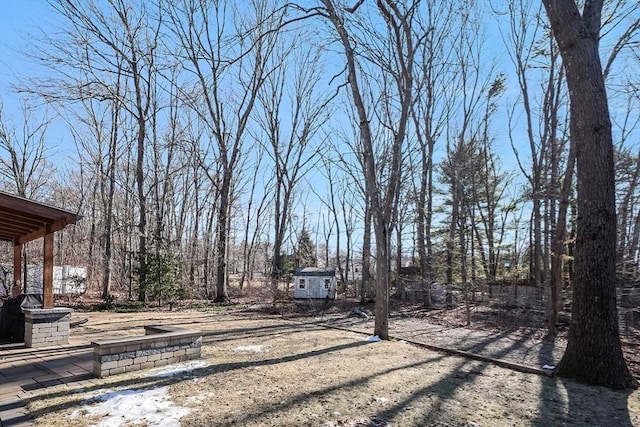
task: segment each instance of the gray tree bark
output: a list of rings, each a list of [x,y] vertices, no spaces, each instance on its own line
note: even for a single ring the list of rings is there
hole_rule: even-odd
[[[575,274],[573,310],[566,351],[557,368],[558,375],[577,379],[582,382],[618,389],[637,388],[638,384],[629,371],[623,356],[618,328],[615,282],[616,227],[614,195],[614,169],[611,124],[599,52],[599,37],[603,0],[587,1],[581,14],[575,0],[543,0],[552,29],[564,61],[570,97],[570,130],[576,149],[578,214],[575,259]]]

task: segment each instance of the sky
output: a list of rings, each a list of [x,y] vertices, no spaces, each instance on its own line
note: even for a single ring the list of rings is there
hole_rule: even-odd
[[[21,100],[24,96],[16,92],[16,85],[24,81],[24,77],[42,75],[47,70],[38,70],[38,66],[27,55],[31,41],[35,40],[41,30],[50,31],[54,28],[52,24],[54,15],[45,0],[0,0],[0,101],[3,105],[4,117],[11,125],[19,126],[22,120],[22,113]],[[75,152],[75,148],[61,120],[54,120],[47,132],[47,141],[50,155],[66,158]],[[36,114],[41,117],[52,117],[53,112],[40,107]],[[33,119],[38,120],[37,116]]]
[[[30,44],[37,39],[40,31],[50,33],[56,30],[55,21],[55,13],[45,0],[0,0],[0,100],[4,106],[4,118],[15,125],[19,125],[23,119],[20,103],[21,96],[15,92],[14,86],[24,81],[24,77],[43,76],[47,74],[47,69],[41,69],[24,53],[29,51]],[[47,145],[51,155],[72,167],[74,161],[77,157],[75,146],[63,120],[57,117],[47,131]],[[506,132],[502,132],[502,137],[496,141],[496,147],[500,153],[503,164],[512,164],[508,169],[515,170],[515,165],[513,153],[506,137]],[[307,193],[310,200],[324,196],[325,190],[318,190],[318,195]],[[51,116],[53,112],[43,106],[38,114]],[[495,123],[496,128],[506,129],[506,120],[496,119],[502,123]],[[325,210],[323,206],[318,205],[310,211]],[[320,177],[311,177],[310,181],[317,182]],[[442,158],[444,152],[436,153],[437,158]],[[315,205],[313,200],[303,202]],[[497,49],[505,49],[502,45]],[[497,39],[494,43],[501,42]],[[495,32],[494,37],[499,36]]]
[[[17,125],[21,122],[20,95],[15,92],[14,86],[24,80],[26,76],[44,76],[48,70],[37,67],[26,55],[32,42],[37,39],[40,30],[48,34],[55,31],[55,14],[45,0],[0,0],[0,101],[4,106],[4,118]],[[499,109],[501,116],[495,118],[493,126],[495,134],[495,148],[501,159],[503,171],[514,172],[517,181],[509,187],[509,195],[514,195],[524,187],[524,178],[517,165],[508,137],[508,125],[505,114],[505,105],[501,105]],[[517,83],[500,32],[500,19],[507,19],[503,16],[497,18],[496,25],[489,25],[490,49],[498,54],[502,62],[497,65],[499,70],[507,73],[507,90],[500,102],[507,104],[515,101],[519,95]],[[47,142],[50,153],[71,167],[77,158],[75,146],[63,120],[58,117],[47,131]],[[530,155],[526,144],[525,131],[514,132],[514,138],[521,138],[516,144],[521,143],[520,151],[526,169]],[[311,204],[326,192],[323,188],[318,191],[318,196],[313,192],[306,192]],[[318,204],[310,213],[327,211],[324,207]],[[310,183],[322,182],[319,176],[314,176],[309,179]],[[43,107],[38,113],[52,115],[53,111],[48,111]],[[444,148],[440,148],[436,158],[442,158]],[[489,15],[490,20],[497,17]],[[506,31],[507,27],[501,27]]]
[[[45,22],[50,8],[44,0],[0,0],[0,95],[6,107],[15,103],[16,96],[12,91],[11,86],[16,83],[27,69],[33,66],[25,56],[22,50],[37,27]]]
[[[41,77],[46,75],[47,70],[37,66],[26,54],[40,33],[50,34],[56,31],[56,14],[46,0],[0,0],[0,102],[3,106],[4,120],[19,126],[22,120],[22,114],[20,102],[21,96],[15,92],[15,86],[21,83],[26,84],[25,77]],[[512,196],[522,189],[524,179],[518,168],[513,151],[508,138],[508,125],[505,113],[505,105],[501,105],[493,122],[495,141],[494,147],[500,158],[503,171],[514,172],[518,180],[508,188]],[[502,38],[500,30],[505,17],[488,14],[486,19],[497,19],[496,25],[488,26],[489,49],[499,57],[496,72],[507,72],[507,91],[499,102],[506,104],[514,102],[520,94]],[[61,118],[55,118],[47,133],[47,143],[50,155],[73,168],[77,158],[76,149],[69,131]],[[523,145],[520,149],[524,165],[527,166],[530,155],[527,145]],[[327,191],[316,188],[318,194],[311,192],[306,193],[309,199],[320,199]],[[42,106],[37,114],[53,117],[54,112]],[[520,137],[522,145],[526,141],[525,132],[514,132],[514,139]],[[322,181],[320,176],[311,176],[309,181],[313,183]],[[436,159],[441,159],[445,152],[442,147],[436,155]],[[312,211],[325,211],[324,206],[317,205]],[[508,27],[502,27],[505,32]],[[311,205],[315,200],[310,200]]]
[[[15,92],[15,87],[26,76],[40,76],[45,74],[47,70],[38,70],[38,65],[28,58],[25,52],[28,52],[30,43],[38,38],[40,31],[50,32],[55,31],[55,13],[45,0],[0,0],[0,100],[4,106],[5,117],[16,123],[20,123],[21,116],[20,95]],[[74,150],[70,143],[61,123],[53,126],[48,133],[48,139],[56,150],[72,154]]]
[[[38,70],[38,66],[25,55],[29,50],[30,42],[37,39],[40,31],[50,32],[55,31],[55,14],[46,0],[0,0],[0,101],[4,106],[5,117],[16,123],[20,123],[21,116],[20,105],[20,95],[15,93],[14,86],[20,82],[25,76],[36,76],[45,74],[47,70]],[[54,126],[48,134],[52,147],[57,147],[68,155],[73,153],[73,147],[69,148],[70,143],[61,123]],[[497,25],[489,35],[492,48],[499,51],[505,50],[499,31],[501,25],[497,21]],[[519,95],[515,76],[508,76],[507,83],[507,91],[503,100],[512,100]],[[497,140],[497,147],[508,164],[513,162],[511,150],[508,140]],[[496,118],[495,127],[506,131],[507,124],[505,118]],[[512,68],[508,63],[498,64],[500,71],[508,71]]]

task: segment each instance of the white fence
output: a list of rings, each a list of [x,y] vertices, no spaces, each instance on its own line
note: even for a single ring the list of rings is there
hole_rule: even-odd
[[[63,295],[74,295],[83,294],[86,290],[87,269],[84,267],[80,267],[64,265],[65,266],[54,266],[53,271],[53,290],[54,294]],[[42,265],[30,265],[27,269],[27,282],[26,293],[31,294],[42,294],[42,285],[43,269]],[[12,271],[9,272],[0,285],[0,297],[6,297],[11,288],[11,283],[13,283]]]

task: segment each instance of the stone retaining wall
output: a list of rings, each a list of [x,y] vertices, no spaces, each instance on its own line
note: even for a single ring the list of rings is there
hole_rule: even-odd
[[[137,370],[147,369],[199,358],[201,353],[202,339],[202,332],[169,326],[155,326],[145,326],[145,336],[97,341],[92,342],[94,357],[94,374],[99,377],[104,377]]]

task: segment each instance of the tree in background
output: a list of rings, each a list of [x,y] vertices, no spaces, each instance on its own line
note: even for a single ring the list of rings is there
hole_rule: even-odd
[[[322,143],[315,142],[317,133],[327,121],[329,112],[327,105],[333,96],[325,94],[320,85],[323,67],[320,61],[320,52],[311,53],[306,49],[302,51],[299,39],[278,43],[273,61],[280,64],[267,76],[258,93],[258,102],[256,120],[262,132],[256,136],[257,143],[264,146],[264,151],[272,162],[274,188],[272,192],[273,202],[273,252],[271,274],[274,279],[279,276],[280,257],[285,238],[290,228],[290,222],[295,199],[295,190],[300,186],[300,182],[315,165]]]
[[[455,91],[455,85],[450,84],[452,73],[456,73],[455,50],[450,47],[455,42],[457,7],[455,3],[428,0],[423,2],[425,12],[418,19],[415,31],[425,38],[417,47],[415,100],[412,106],[412,119],[414,123],[416,147],[409,150],[419,154],[415,162],[418,166],[412,168],[412,174],[417,175],[414,179],[416,235],[416,247],[422,277],[425,283],[424,303],[427,308],[431,306],[430,284],[436,278],[432,273],[433,248],[432,233],[434,182],[434,152],[448,120],[453,98],[451,94]]]
[[[33,109],[25,102],[22,106],[22,125],[19,131],[14,127],[10,125],[3,112],[3,106],[0,102],[0,190],[13,192],[21,197],[32,198],[39,196],[46,187],[49,180],[54,174],[54,169],[47,161],[48,152],[46,144],[46,133],[50,122],[47,118],[35,121],[32,117]],[[26,287],[27,279],[27,272],[28,252],[25,247],[22,251],[23,274],[22,281]]]
[[[295,253],[295,262],[296,266],[301,267],[312,267],[317,265],[316,245],[311,239],[310,235],[306,228],[303,228],[299,235],[298,240],[297,247]]]
[[[231,213],[242,163],[243,150],[251,117],[258,102],[258,94],[267,77],[281,65],[271,61],[279,34],[278,29],[282,24],[282,13],[272,1],[253,1],[243,15],[236,10],[233,2],[226,1],[212,2],[197,2],[184,0],[168,5],[167,14],[171,23],[170,30],[175,37],[177,46],[185,60],[182,66],[193,82],[191,87],[184,90],[183,94],[189,108],[191,108],[204,128],[206,137],[197,148],[200,164],[218,193],[215,209],[215,302],[228,301],[228,263],[230,247]]]
[[[149,300],[157,300],[159,306],[161,306],[163,301],[167,302],[171,302],[176,298],[180,298],[182,293],[180,285],[177,279],[179,262],[176,254],[172,253],[166,242],[163,242],[161,236],[154,236],[150,241],[150,251],[147,264],[144,266],[147,270],[143,276],[147,282],[145,286]]]
[[[0,184],[4,184],[2,190],[14,192],[21,197],[32,198],[38,195],[46,185],[54,171],[47,161],[48,152],[46,144],[46,133],[50,122],[47,118],[35,122],[32,117],[33,109],[23,102],[23,121],[20,131],[10,124],[7,117],[5,117],[2,104],[0,102]]]
[[[121,112],[127,120],[114,115],[111,121],[115,144],[119,132],[131,138],[130,152],[133,168],[131,172],[134,197],[129,201],[135,205],[137,217],[136,230],[137,251],[129,251],[136,254],[140,272],[144,275],[147,250],[146,245],[149,208],[147,203],[148,189],[146,156],[146,147],[155,136],[154,132],[157,103],[157,59],[160,26],[154,5],[141,4],[139,8],[133,8],[119,0],[109,0],[105,2],[79,2],[72,0],[51,0],[51,5],[63,22],[64,30],[54,35],[44,33],[41,42],[47,48],[33,51],[30,55],[53,71],[52,76],[41,78],[38,84],[29,85],[24,90],[37,95],[66,112],[73,108],[73,104],[80,102],[92,109],[105,102],[113,104],[118,116]],[[110,255],[107,250],[110,244],[104,246],[105,267],[109,269]],[[145,290],[142,286],[139,290],[138,300],[145,300]],[[104,172],[104,176],[99,176],[100,183],[107,176],[113,177],[113,173]],[[94,190],[98,189],[102,184],[94,182]],[[109,291],[108,284],[103,295],[107,296]],[[108,270],[102,277],[110,277]],[[143,276],[139,283],[147,282]]]
[[[400,5],[389,0],[377,2],[377,18],[385,24],[380,33],[368,32],[365,38],[372,40],[366,48],[363,56],[382,76],[383,87],[390,90],[382,95],[381,102],[390,104],[393,99],[393,111],[377,111],[368,109],[363,96],[369,89],[363,83],[367,81],[359,63],[363,59],[358,55],[352,33],[355,29],[348,20],[346,14],[354,14],[363,3],[359,1],[353,9],[345,8],[331,0],[322,0],[324,8],[322,13],[333,27],[344,51],[347,79],[354,108],[356,109],[359,126],[359,146],[364,182],[365,198],[369,199],[375,238],[376,265],[375,332],[381,339],[388,339],[389,297],[391,254],[390,244],[395,210],[394,206],[400,186],[403,155],[413,96],[415,43],[411,26],[417,10],[418,1]],[[389,138],[379,149],[370,122],[374,116]]]

